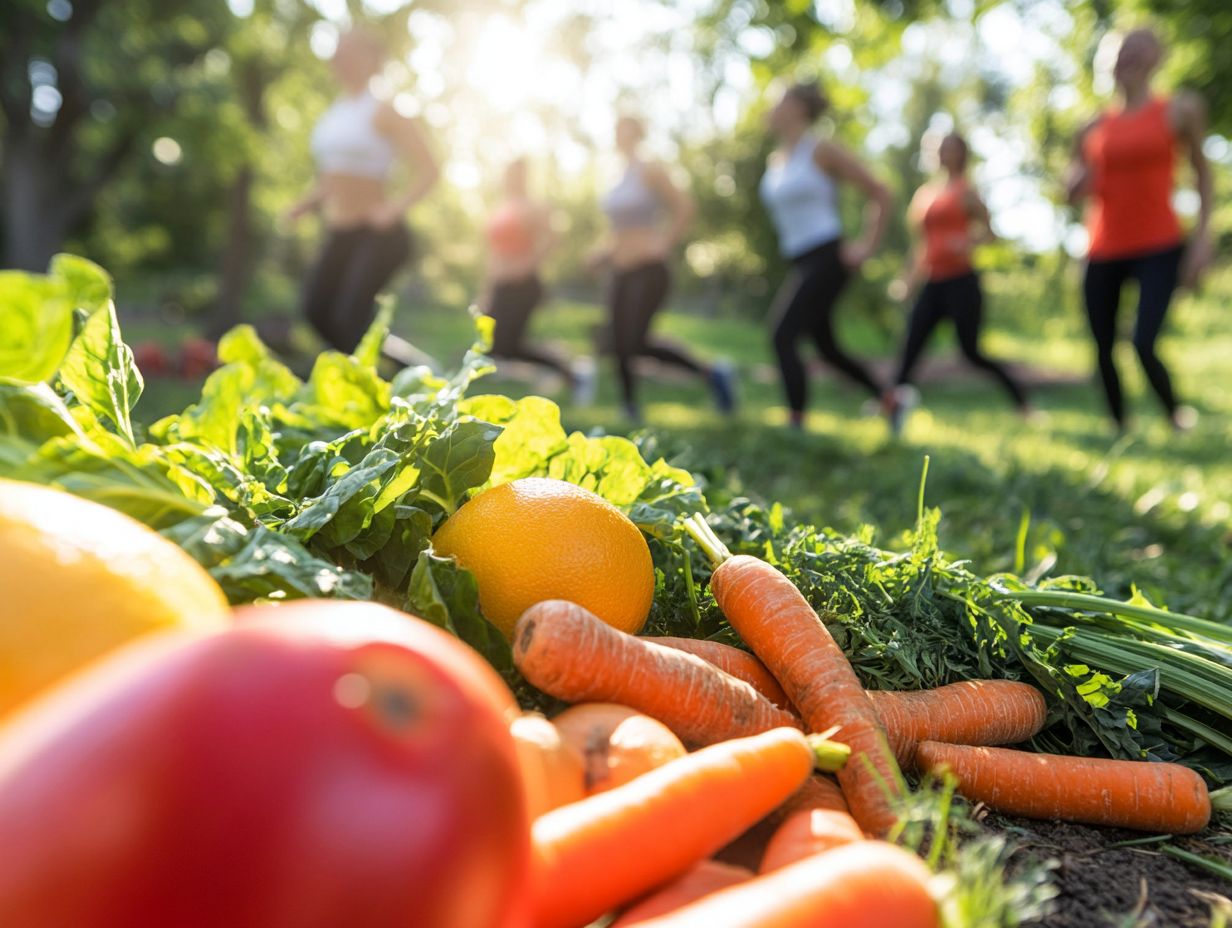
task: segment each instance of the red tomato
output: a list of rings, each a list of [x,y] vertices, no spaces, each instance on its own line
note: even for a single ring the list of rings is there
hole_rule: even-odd
[[[493,671],[463,645],[429,624],[374,604],[305,604],[246,611],[250,621],[215,636],[173,634],[132,646],[29,708],[0,731],[0,923],[27,928],[411,928],[524,928],[530,851],[528,820],[508,721],[513,699]]]

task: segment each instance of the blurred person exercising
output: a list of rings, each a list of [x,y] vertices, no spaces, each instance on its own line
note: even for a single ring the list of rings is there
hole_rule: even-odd
[[[880,401],[886,414],[895,413],[894,393],[879,384],[866,367],[839,347],[833,330],[836,302],[850,278],[877,249],[889,220],[890,191],[850,152],[831,140],[818,138],[811,129],[828,107],[828,101],[815,84],[799,83],[790,87],[769,114],[768,126],[778,143],[761,181],[760,194],[775,225],[782,255],[791,262],[792,270],[778,292],[772,312],[773,340],[793,427],[803,426],[807,396],[807,374],[797,346],[801,337],[811,337],[823,359]],[[853,185],[867,200],[864,228],[856,240],[844,242],[838,199],[840,184]]]
[[[342,93],[317,122],[310,141],[319,176],[315,188],[286,214],[291,223],[311,211],[320,210],[327,228],[326,240],[305,287],[304,312],[311,325],[332,348],[352,353],[376,315],[375,298],[412,254],[411,236],[404,218],[409,209],[421,200],[436,182],[440,171],[418,126],[375,97],[368,86],[384,65],[386,50],[378,35],[358,28],[341,36],[330,64]],[[407,163],[413,182],[400,194],[389,190],[389,175],[398,161]],[[410,359],[399,356],[394,359],[403,363]]]
[[[1072,205],[1090,197],[1087,219],[1089,242],[1083,289],[1088,319],[1097,350],[1098,366],[1110,413],[1121,431],[1128,423],[1114,352],[1122,288],[1130,279],[1138,282],[1139,296],[1133,343],[1148,379],[1174,428],[1191,427],[1197,414],[1177,401],[1170,375],[1154,349],[1177,286],[1195,287],[1214,256],[1209,223],[1213,206],[1213,179],[1202,148],[1206,130],[1206,108],[1200,97],[1186,91],[1170,97],[1153,94],[1150,84],[1164,54],[1161,40],[1149,29],[1136,29],[1123,37],[1112,72],[1122,104],[1099,115],[1077,137],[1067,181],[1067,196]],[[1172,206],[1175,161],[1178,149],[1186,150],[1194,172],[1199,200],[1198,217],[1188,242]]]
[[[983,312],[983,296],[979,278],[971,261],[975,246],[995,239],[987,207],[967,176],[969,149],[964,137],[954,131],[941,138],[934,155],[944,175],[918,189],[908,209],[908,225],[923,241],[914,248],[904,288],[904,298],[923,282],[910,314],[907,333],[895,382],[898,387],[907,385],[933,331],[946,318],[953,320],[961,352],[970,364],[994,377],[1010,396],[1015,406],[1026,415],[1030,410],[1023,389],[1002,365],[980,352],[979,341]]]
[[[539,270],[554,241],[548,207],[530,198],[528,191],[528,168],[525,159],[520,158],[511,162],[504,171],[502,199],[486,224],[487,260],[485,294],[480,308],[496,322],[491,353],[494,357],[526,361],[543,367],[560,375],[574,388],[575,399],[586,400],[594,377],[580,365],[570,366],[565,359],[549,350],[527,344],[526,333],[532,315],[545,296]]]
[[[726,413],[734,409],[734,392],[731,372],[724,366],[702,364],[682,348],[649,334],[653,319],[664,304],[670,284],[669,257],[682,240],[696,210],[689,196],[675,185],[663,165],[646,160],[640,152],[646,129],[640,119],[623,115],[616,124],[616,146],[625,163],[625,171],[616,185],[607,194],[601,203],[611,225],[608,238],[591,256],[591,265],[609,264],[612,270],[608,296],[611,349],[615,355],[625,413],[633,421],[640,420],[635,365],[636,357],[649,357],[687,371],[707,380],[718,407]]]

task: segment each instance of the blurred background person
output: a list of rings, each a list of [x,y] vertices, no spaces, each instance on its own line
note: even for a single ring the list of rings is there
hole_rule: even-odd
[[[1214,201],[1212,173],[1202,148],[1206,132],[1206,108],[1200,97],[1186,91],[1170,97],[1153,94],[1151,82],[1165,52],[1159,37],[1147,28],[1130,31],[1121,42],[1112,72],[1121,104],[1097,116],[1077,137],[1067,183],[1067,196],[1072,205],[1090,198],[1087,219],[1089,241],[1083,289],[1088,319],[1097,350],[1098,366],[1110,413],[1120,431],[1128,425],[1124,399],[1114,357],[1121,292],[1129,280],[1137,282],[1140,296],[1132,341],[1146,375],[1174,428],[1192,427],[1197,413],[1178,402],[1168,371],[1154,348],[1178,285],[1194,287],[1214,256],[1209,223]],[[1199,202],[1197,219],[1186,246],[1185,234],[1172,207],[1177,150],[1186,151],[1194,173]]]
[[[952,319],[961,353],[970,364],[994,377],[1002,386],[1020,412],[1030,412],[1025,392],[1005,367],[981,352],[979,342],[983,316],[983,296],[980,281],[971,261],[975,247],[995,239],[987,207],[968,177],[969,148],[963,136],[954,131],[941,138],[932,152],[929,139],[925,138],[923,157],[935,160],[941,174],[917,190],[907,211],[908,225],[917,241],[909,257],[908,270],[899,292],[905,300],[919,288],[911,313],[895,382],[898,387],[907,385],[932,333],[943,320]],[[908,400],[900,392],[895,408],[900,414]]]
[[[504,172],[502,198],[486,223],[487,257],[485,293],[481,303],[481,310],[495,320],[491,354],[496,358],[529,362],[559,375],[573,388],[575,402],[586,403],[593,397],[594,367],[579,360],[572,365],[562,356],[546,348],[527,344],[526,334],[533,313],[542,302],[545,294],[540,274],[541,267],[554,242],[550,212],[546,205],[532,199],[528,192],[528,165],[523,157],[510,162]]]
[[[708,365],[696,359],[685,348],[649,334],[655,316],[663,306],[672,280],[667,261],[682,242],[696,210],[690,197],[673,182],[665,166],[645,159],[640,151],[646,130],[640,119],[625,115],[616,122],[615,144],[626,166],[622,176],[601,202],[609,221],[610,235],[591,255],[591,266],[611,266],[608,300],[610,350],[615,354],[624,411],[629,420],[640,421],[635,358],[648,357],[694,374],[708,383],[717,405],[722,412],[732,412],[735,402],[732,372],[724,365]]]
[[[868,369],[837,344],[834,319],[837,300],[850,278],[878,248],[889,219],[890,192],[856,156],[832,140],[819,138],[811,129],[828,107],[828,101],[815,83],[799,83],[790,87],[769,114],[769,128],[778,143],[761,181],[760,194],[777,230],[781,252],[793,266],[772,307],[773,343],[788,404],[791,424],[797,428],[803,425],[807,398],[807,374],[797,346],[800,338],[811,337],[824,361],[869,392],[889,415],[894,411],[894,394],[876,381]],[[866,200],[864,224],[858,236],[844,242],[838,198],[842,184],[853,186]]]
[[[324,244],[305,285],[303,306],[306,319],[329,346],[347,354],[354,350],[376,314],[375,297],[412,255],[413,246],[405,215],[436,183],[440,170],[419,127],[374,95],[369,85],[385,64],[386,51],[378,35],[364,29],[355,29],[341,36],[330,64],[341,93],[316,124],[310,141],[318,178],[314,189],[287,213],[289,223],[312,211],[320,211],[327,229]],[[385,350],[402,364],[419,360],[402,340],[390,339]],[[406,163],[411,180],[403,191],[392,189],[390,174],[399,161]]]

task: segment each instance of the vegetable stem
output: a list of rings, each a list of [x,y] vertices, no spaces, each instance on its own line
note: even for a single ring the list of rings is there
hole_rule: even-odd
[[[692,515],[685,519],[683,525],[686,531],[690,535],[715,568],[732,557],[731,553],[699,512]]]
[[[997,588],[1001,595],[1027,606],[1047,606],[1109,614],[1162,625],[1166,627],[1183,630],[1222,642],[1232,644],[1232,627],[1190,615],[1083,593],[1054,590],[1013,590]]]
[[[1206,870],[1226,880],[1232,881],[1232,867],[1220,861],[1184,850],[1174,845],[1167,845],[1160,849],[1163,853],[1174,858]]]
[[[851,748],[847,745],[830,739],[838,730],[836,726],[822,733],[806,736],[814,755],[816,770],[827,773],[835,773],[845,766],[851,754]]]

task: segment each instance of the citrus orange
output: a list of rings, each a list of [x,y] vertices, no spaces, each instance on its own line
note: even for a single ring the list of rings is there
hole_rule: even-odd
[[[0,479],[0,716],[85,663],[141,634],[169,627],[208,628],[225,626],[229,610],[224,594],[208,573],[180,548],[137,521],[107,507],[47,487]]]
[[[611,789],[685,755],[687,751],[678,737],[660,722],[625,706],[607,703],[581,703],[565,710],[551,720],[563,741],[583,757],[585,765],[585,786],[588,796]]]
[[[523,777],[523,786],[532,820],[554,808],[580,800],[586,796],[584,760],[571,744],[565,742],[553,723],[540,715],[526,714],[514,720],[509,727],[517,749]]]
[[[584,607],[613,627],[635,634],[645,625],[654,592],[654,570],[646,540],[628,517],[597,494],[564,481],[542,478],[525,478],[487,489],[466,503],[439,528],[432,542],[438,554],[454,557],[477,578],[481,610],[487,618],[509,636],[522,612],[532,605],[548,599],[566,599]]]

